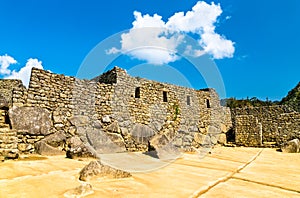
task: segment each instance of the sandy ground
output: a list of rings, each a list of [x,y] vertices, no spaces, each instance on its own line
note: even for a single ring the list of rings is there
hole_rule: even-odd
[[[145,172],[141,168],[140,172],[134,172],[132,178],[117,179],[99,178],[95,178],[89,181],[93,188],[93,193],[83,197],[140,197],[144,198],[149,197],[262,197],[300,197],[300,154],[293,154],[279,153],[272,149],[246,148],[225,148],[221,147],[212,150],[212,153],[201,159],[197,154],[183,154],[180,158],[166,166],[152,171]],[[0,163],[0,197],[71,197],[69,191],[79,186],[83,183],[78,180],[79,172],[83,166],[89,163],[90,159],[76,160],[67,159],[63,156],[47,157],[47,159],[43,159],[37,156],[35,160],[31,155],[31,160],[7,161]],[[141,158],[141,162],[130,158],[131,156],[119,154],[118,155],[105,157],[113,161],[119,159],[124,167],[135,169],[139,163],[151,165],[156,160],[145,155]]]

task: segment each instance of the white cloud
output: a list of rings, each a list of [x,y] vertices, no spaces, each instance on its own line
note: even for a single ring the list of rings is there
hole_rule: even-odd
[[[168,19],[168,21],[166,24],[167,28],[177,30],[177,31],[188,32],[198,33],[202,31],[214,31],[215,28],[214,23],[216,22],[217,18],[222,12],[220,5],[215,5],[214,3],[210,4],[205,3],[207,2],[201,1],[200,1],[196,3],[196,5],[191,9],[193,10],[186,12],[184,15],[184,12],[180,12],[176,13]]]
[[[19,70],[20,71],[14,71],[16,70],[11,71],[9,75],[4,77],[4,78],[9,79],[21,79],[23,83],[26,87],[28,87],[30,78],[31,70],[34,67],[39,69],[43,69],[42,62],[37,59],[30,58],[29,60],[28,58],[26,65]]]
[[[157,14],[151,16],[148,14],[142,15],[142,13],[136,11],[133,13],[135,18],[132,24],[132,28],[126,33],[122,34],[121,39],[121,48],[119,49],[114,47],[106,51],[107,54],[112,54],[119,53],[126,54],[134,58],[146,61],[153,64],[166,64],[170,62],[173,62],[179,59],[178,50],[179,45],[183,44],[186,32],[196,34],[199,36],[198,46],[194,49],[191,47],[186,48],[185,52],[182,52],[196,57],[201,56],[206,52],[216,59],[220,59],[228,57],[232,57],[235,49],[233,42],[215,32],[215,25],[219,16],[222,14],[222,10],[219,4],[217,5],[213,3],[209,4],[203,1],[198,1],[192,10],[185,13],[183,12],[177,12],[165,22],[161,19],[163,18]],[[205,50],[198,50],[200,46]]]
[[[210,32],[206,33],[205,31],[205,33],[201,35],[201,39],[199,42],[200,44],[204,49],[207,53],[212,54],[215,59],[221,59],[227,57],[229,58],[233,57],[233,54],[235,50],[233,41],[227,40],[222,36],[213,32]]]
[[[12,72],[7,68],[12,64],[16,64],[17,62],[14,58],[6,54],[2,56],[0,56],[0,74],[3,75],[8,75]]]
[[[134,11],[135,22],[134,20],[133,24],[132,22],[133,28],[139,28],[152,27],[156,27],[161,28],[165,27],[165,23],[162,19],[162,17],[156,14],[155,14],[152,16],[151,16],[148,14],[147,14],[143,16],[142,15],[140,12],[136,11]]]
[[[161,64],[165,64],[176,61],[179,57],[176,54],[177,50],[176,49],[178,45],[182,42],[183,36],[181,35],[173,35],[169,37],[164,36],[160,35],[163,33],[163,29],[156,27],[146,27],[152,22],[148,22],[151,20],[145,20],[145,25],[142,21],[137,20],[135,24],[139,27],[145,26],[145,28],[132,28],[128,33],[122,34],[121,38],[122,40],[122,44],[121,49],[123,54],[126,54],[138,59],[147,61],[148,63],[157,65]],[[154,22],[154,25],[160,24],[155,22]]]

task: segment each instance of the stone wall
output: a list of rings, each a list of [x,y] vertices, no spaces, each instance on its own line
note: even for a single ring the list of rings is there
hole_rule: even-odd
[[[23,85],[21,80],[7,79],[4,79],[0,80],[0,97],[1,103],[7,103],[6,106],[12,106],[13,100],[13,92],[17,93],[16,90],[25,89],[24,85]],[[15,100],[14,102],[16,102]]]
[[[278,137],[277,142],[281,143],[284,142],[297,138],[300,139],[300,113],[298,112],[294,112],[290,113],[286,113],[280,114],[277,118],[277,127],[279,136]]]
[[[82,80],[33,68],[28,89],[20,86],[12,90],[11,97],[13,102],[9,115],[12,121],[12,128],[17,131],[19,142],[18,149],[23,152],[41,151],[41,145],[54,153],[59,153],[58,150],[75,151],[82,148],[73,147],[75,141],[79,145],[78,140],[82,142],[86,148],[92,148],[93,152],[146,151],[153,147],[162,147],[172,143],[173,147],[189,151],[193,147],[197,148],[204,145],[211,146],[217,143],[220,135],[224,135],[231,126],[229,109],[220,106],[217,93],[212,89],[197,90],[130,76],[122,69],[116,67],[111,70],[92,80]],[[42,128],[47,128],[47,132],[43,132]],[[22,121],[17,120],[22,117]]]
[[[237,145],[250,146],[262,146],[262,132],[261,123],[258,122],[258,118],[252,115],[239,115],[235,117],[236,128],[235,126],[236,137],[235,135]]]
[[[252,107],[240,108],[232,109],[232,113],[233,123],[235,131],[235,138],[236,142],[240,145],[251,146],[259,146],[260,138],[257,134],[259,134],[258,127],[254,127],[254,129],[249,129],[247,126],[253,122],[257,119],[257,125],[261,125],[262,137],[262,144],[265,146],[270,146],[272,143],[274,146],[279,145],[286,141],[290,140],[293,138],[299,138],[300,136],[299,117],[300,113],[295,112],[293,109],[287,106],[282,106],[278,105],[279,106]],[[247,138],[240,138],[246,136],[252,138],[250,142]],[[258,138],[257,140],[253,140],[253,138]],[[243,119],[240,118],[241,114]],[[244,118],[248,116],[251,117]]]
[[[113,84],[114,90],[112,100],[112,115],[110,115],[118,124],[122,131],[127,131],[123,135],[127,151],[142,150],[146,149],[149,142],[158,134],[165,138],[167,142],[171,143],[176,147],[184,149],[192,148],[190,146],[199,147],[204,141],[206,136],[210,137],[209,130],[210,126],[215,128],[214,132],[220,134],[222,130],[225,132],[231,127],[231,117],[229,109],[220,106],[217,93],[212,89],[197,90],[149,80],[137,77],[131,77],[123,70],[119,68],[116,68],[95,79],[101,82],[117,82]],[[149,134],[141,134],[141,128]],[[217,143],[218,137],[214,137],[214,143]]]

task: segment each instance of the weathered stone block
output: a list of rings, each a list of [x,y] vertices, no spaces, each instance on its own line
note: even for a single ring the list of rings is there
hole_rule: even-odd
[[[9,110],[9,116],[11,123],[13,129],[20,130],[24,130],[28,131],[29,134],[42,135],[46,135],[51,133],[50,131],[51,125],[52,127],[51,115],[49,111],[47,109],[39,107],[28,107],[22,106],[24,107],[15,107]]]
[[[35,149],[38,154],[43,155],[64,155],[65,153],[65,152],[49,145],[43,141],[38,141],[40,142],[35,143]]]
[[[222,145],[225,145],[227,142],[226,134],[225,133],[221,133],[218,138],[218,143]]]
[[[79,180],[83,181],[87,181],[89,178],[97,176],[98,177],[104,177],[104,176],[112,178],[124,178],[131,177],[131,174],[127,172],[117,169],[111,167],[106,165],[104,165],[99,161],[92,161],[81,170],[80,173]]]
[[[289,153],[298,153],[300,148],[300,146],[299,139],[294,139],[292,140],[282,144],[281,147],[282,152]]]

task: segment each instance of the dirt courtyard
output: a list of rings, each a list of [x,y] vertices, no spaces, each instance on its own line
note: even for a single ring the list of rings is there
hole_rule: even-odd
[[[132,173],[133,177],[121,179],[95,178],[87,182],[92,185],[91,193],[81,197],[135,197],[211,197],[300,197],[300,153],[291,154],[276,152],[275,149],[245,148],[238,148],[220,147],[212,150],[211,154],[207,154],[205,158],[201,158],[196,154],[185,153],[180,158],[166,166],[153,171]],[[78,181],[79,171],[92,159],[74,160],[68,159],[63,156],[48,157],[44,158],[31,156],[31,159],[14,161],[6,161],[0,164],[0,197],[6,198],[11,197],[77,197],[69,194],[70,190],[79,186],[84,182]],[[120,154],[115,158],[121,160],[126,165],[126,158]],[[150,157],[145,155],[145,160],[151,164]]]

